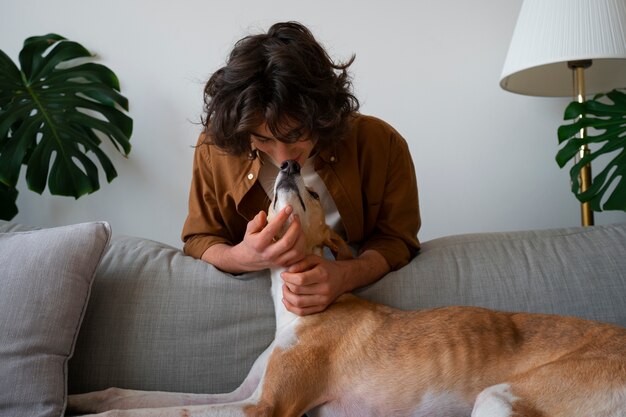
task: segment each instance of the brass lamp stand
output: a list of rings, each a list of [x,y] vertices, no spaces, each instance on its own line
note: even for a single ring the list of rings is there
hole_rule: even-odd
[[[624,31],[626,24],[626,0],[523,0],[500,80],[501,87],[505,90],[521,94],[544,97],[570,97],[574,91],[574,100],[584,103],[587,93],[606,92],[626,85],[626,37]],[[592,189],[590,164],[580,170],[579,192],[587,192]],[[595,223],[590,203],[583,203],[581,207],[582,226],[590,226]],[[576,156],[577,162],[591,153],[587,145],[582,145]],[[582,128],[578,136],[582,138],[590,138]],[[593,70],[585,71],[593,64]],[[574,80],[572,88],[572,72]]]
[[[584,75],[585,69],[589,68],[592,64],[592,60],[581,60],[577,61],[569,61],[568,66],[573,72],[574,95],[574,99],[580,103],[585,102],[585,79]],[[588,190],[591,184],[591,165],[587,164],[581,168],[579,180],[580,186],[580,191],[584,192]],[[594,225],[594,217],[589,202],[585,202],[581,204],[581,220],[583,226],[590,226]],[[577,162],[590,153],[588,146],[584,144],[581,146],[577,156]],[[582,128],[578,136],[582,139],[586,137],[586,128]]]

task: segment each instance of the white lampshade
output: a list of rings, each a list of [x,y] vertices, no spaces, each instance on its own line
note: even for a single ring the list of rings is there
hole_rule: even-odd
[[[573,89],[572,72],[567,65],[567,61],[593,60],[592,66],[585,71],[586,93],[608,92],[613,89],[626,87],[626,0],[524,0],[503,69],[500,84],[503,89],[517,93],[536,96],[572,96]]]

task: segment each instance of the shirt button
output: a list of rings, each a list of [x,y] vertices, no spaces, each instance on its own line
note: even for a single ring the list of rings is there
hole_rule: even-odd
[[[254,178],[254,174],[250,173],[249,173],[247,177],[250,181],[251,180]]]
[[[331,162],[335,162],[336,158],[333,156],[331,156],[330,159]]]

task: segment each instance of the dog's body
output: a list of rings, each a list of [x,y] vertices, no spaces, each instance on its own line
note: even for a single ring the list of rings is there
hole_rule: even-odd
[[[107,412],[106,416],[151,417],[180,416],[300,416],[306,412],[310,416],[395,416],[556,417],[587,416],[626,417],[626,329],[616,326],[560,316],[498,312],[474,307],[453,307],[407,312],[368,302],[351,295],[343,295],[323,313],[298,318],[283,307],[281,270],[272,270],[272,292],[276,313],[276,335],[274,343],[257,359],[244,383],[234,393],[217,395],[157,393],[113,389],[70,397],[70,408],[82,412]],[[300,218],[310,253],[321,254],[321,245],[330,243],[330,235],[317,200],[307,192],[297,169],[289,162],[277,179],[270,215],[290,203]]]

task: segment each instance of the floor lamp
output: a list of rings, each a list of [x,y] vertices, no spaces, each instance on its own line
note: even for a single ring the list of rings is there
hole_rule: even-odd
[[[560,97],[573,96],[576,101],[583,102],[588,94],[610,91],[615,88],[626,87],[626,0],[524,0],[513,35],[502,73],[500,84],[503,89],[524,95]],[[593,214],[588,203],[581,203],[581,221],[583,226],[594,225]],[[585,191],[591,183],[591,168],[588,164],[581,172],[581,191]],[[579,159],[590,151],[586,145],[579,150]],[[581,131],[579,136],[584,137],[587,132]]]

